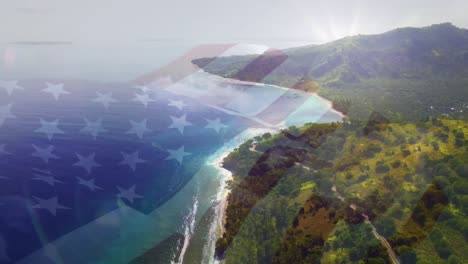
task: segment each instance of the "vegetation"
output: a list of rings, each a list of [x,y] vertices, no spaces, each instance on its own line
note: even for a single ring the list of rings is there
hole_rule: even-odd
[[[371,226],[364,221],[364,216],[368,217],[381,236],[385,237],[403,263],[468,263],[468,198],[468,141],[464,138],[468,131],[468,122],[459,119],[431,118],[423,122],[393,123],[376,115],[367,123],[356,122],[337,124],[309,124],[300,128],[293,127],[276,135],[269,134],[246,142],[225,159],[224,166],[232,171],[234,176],[228,201],[226,225],[226,231],[217,243],[217,257],[224,257],[227,263],[390,263],[389,256],[381,241],[374,236]]]
[[[349,37],[325,44],[288,49],[280,51],[270,51],[260,56],[256,55],[223,57],[215,59],[206,57],[193,62],[211,73],[235,79],[273,84],[318,93],[332,101],[335,108],[348,115],[351,119],[366,121],[372,112],[378,112],[394,121],[403,120],[419,120],[431,115],[462,115],[466,109],[468,100],[466,90],[468,83],[468,30],[458,28],[448,23],[421,28],[402,28],[378,35],[362,35]]]
[[[230,263],[389,263],[394,251],[403,263],[468,263],[468,139],[468,125],[466,112],[468,108],[468,31],[446,23],[423,28],[402,28],[378,35],[349,37],[326,44],[277,51],[269,51],[260,56],[253,55],[198,59],[193,62],[208,72],[229,78],[273,84],[311,92],[316,92],[332,101],[334,108],[347,115],[342,124],[308,124],[303,127],[291,127],[276,135],[267,134],[247,142],[227,157],[223,165],[233,172],[234,178],[228,199],[226,231],[217,243],[217,255]]]

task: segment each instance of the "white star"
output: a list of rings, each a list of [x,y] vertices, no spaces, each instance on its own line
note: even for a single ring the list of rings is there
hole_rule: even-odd
[[[57,100],[58,100],[61,94],[62,95],[69,94],[71,93],[63,89],[64,84],[58,84],[46,83],[47,87],[41,91],[46,92],[52,94],[56,101]]]
[[[138,89],[142,91],[143,93],[147,93],[151,91],[151,89],[146,86],[142,85],[144,86],[140,85],[133,86],[135,87],[133,88]]]
[[[60,129],[58,127],[59,121],[58,119],[50,122],[40,119],[41,127],[35,130],[35,132],[40,133],[45,133],[43,134],[47,135],[48,139],[51,140],[55,134],[63,134],[64,132]]]
[[[6,105],[0,106],[0,126],[2,126],[4,122],[5,122],[7,118],[14,118],[16,117],[12,114],[11,113],[11,107],[14,105],[11,103]]]
[[[187,126],[191,126],[193,124],[191,123],[186,121],[186,116],[185,114],[179,118],[172,116],[169,117],[172,119],[172,124],[168,127],[170,128],[174,128],[178,129],[181,134],[185,133],[184,132],[184,128]]]
[[[0,144],[0,156],[3,155],[11,155],[11,153],[10,153],[5,150],[5,146],[7,145],[3,144]]]
[[[147,126],[147,119],[144,119],[140,122],[138,122],[130,121],[132,128],[125,133],[130,134],[135,134],[141,139],[142,139],[144,134],[151,131]]]
[[[0,80],[0,87],[4,88],[10,97],[14,90],[24,90],[24,88],[18,85],[18,81],[8,81]]]
[[[118,191],[119,189],[119,194],[117,194],[118,199],[119,198],[123,198],[127,200],[131,203],[133,203],[134,199],[141,198],[143,198],[144,197],[140,195],[135,193],[135,184],[128,189],[127,190],[117,186]]]
[[[169,155],[166,159],[166,160],[170,160],[174,159],[175,160],[180,164],[182,164],[183,160],[185,156],[191,155],[191,153],[185,152],[184,147],[185,146],[183,146],[176,150],[166,150],[170,153]]]
[[[135,98],[133,100],[141,103],[146,107],[147,107],[149,102],[155,102],[155,100],[150,98],[148,94],[135,94]]]
[[[95,153],[93,153],[86,157],[76,153],[77,158],[78,156],[78,161],[72,166],[78,166],[84,168],[88,174],[91,173],[92,169],[95,167],[101,167],[101,165],[95,162]]]
[[[96,91],[97,97],[93,99],[92,100],[92,101],[98,103],[102,103],[106,110],[108,109],[110,104],[113,103],[118,102],[118,100],[117,100],[112,97],[112,93],[108,93],[104,94],[97,92]]]
[[[120,165],[127,165],[133,170],[131,171],[135,171],[138,163],[145,163],[146,161],[142,159],[139,158],[139,153],[137,150],[135,153],[129,154],[122,152],[121,153],[123,157],[123,159],[120,163]]]
[[[31,154],[32,156],[37,157],[41,159],[46,163],[48,163],[50,159],[59,159],[59,157],[52,153],[54,146],[51,145],[46,148],[41,148],[34,145],[31,146],[35,149],[35,152]]]
[[[51,172],[48,170],[43,170],[35,168],[32,169],[42,174],[46,174],[51,175]]]
[[[91,135],[96,139],[99,134],[99,133],[106,132],[108,131],[102,127],[102,119],[100,118],[93,122],[94,121],[89,121],[86,117],[84,120],[86,124],[85,127],[80,130],[80,132]]]
[[[226,125],[221,123],[220,118],[218,118],[213,120],[207,119],[205,120],[209,123],[204,127],[207,128],[211,128],[215,130],[217,134],[223,128],[229,127]]]
[[[42,181],[52,186],[55,186],[55,183],[63,183],[62,181],[56,180],[53,176],[49,176],[37,174],[34,174],[35,177],[31,179],[33,180]]]
[[[99,190],[103,190],[102,188],[95,185],[95,179],[86,180],[82,178],[78,177],[76,177],[78,181],[78,184],[82,185],[86,187],[92,191],[95,192],[93,191]]]
[[[33,208],[38,209],[44,209],[48,211],[53,215],[56,216],[57,209],[70,209],[70,208],[59,204],[57,196],[56,196],[49,199],[42,199],[38,197],[32,197],[36,200],[37,204],[33,206]]]
[[[187,106],[184,102],[180,100],[181,101],[177,101],[169,99],[167,99],[171,102],[167,105],[169,106],[173,106],[179,109],[180,110],[181,110],[186,106]]]

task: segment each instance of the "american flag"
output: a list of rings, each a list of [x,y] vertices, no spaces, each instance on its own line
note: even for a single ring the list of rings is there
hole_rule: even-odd
[[[0,80],[0,263],[102,263],[103,256],[114,255],[117,263],[126,263],[157,242],[150,234],[169,236],[171,231],[159,229],[162,222],[180,222],[180,215],[165,204],[189,182],[210,155],[248,127],[268,127],[277,129],[285,126],[288,116],[300,110],[306,101],[313,99],[313,95],[292,90],[276,89],[266,92],[269,88],[247,83],[237,84],[206,74],[191,63],[192,59],[203,57],[217,57],[236,45],[207,45],[197,47],[170,64],[131,82],[120,83],[79,80],[27,80]],[[336,118],[328,105],[322,102],[308,121],[326,121]],[[275,70],[271,69],[262,79]],[[274,68],[281,68],[281,63]]]

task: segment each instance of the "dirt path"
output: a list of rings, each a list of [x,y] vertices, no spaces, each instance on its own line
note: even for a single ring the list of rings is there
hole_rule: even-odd
[[[397,254],[394,251],[390,244],[386,239],[386,238],[379,234],[377,230],[370,221],[368,216],[364,214],[362,214],[365,220],[364,222],[369,225],[372,229],[373,234],[380,242],[386,249],[387,252],[390,259],[393,264],[400,264],[400,261]],[[346,199],[337,191],[336,186],[333,186],[331,190],[332,190],[336,197],[342,201]],[[300,166],[306,170],[310,170],[310,167],[309,167],[298,162],[295,163],[296,166]],[[261,153],[260,151],[256,150],[256,145],[254,144],[248,149],[253,152]],[[355,204],[351,204],[349,207],[354,210],[356,211],[357,207]]]
[[[372,228],[372,232],[375,237],[379,240],[381,244],[385,247],[390,259],[393,264],[400,264],[400,261],[398,256],[394,251],[392,247],[388,241],[387,242],[386,238],[379,234],[376,228],[375,228],[367,215],[363,213],[364,214],[360,214],[364,217],[365,221],[364,222],[370,226]],[[339,199],[343,201],[345,200],[343,196],[339,194],[336,188],[336,186],[333,186],[332,189],[333,192],[338,198]],[[349,207],[354,210],[358,209],[357,208],[356,204],[351,204]]]
[[[381,244],[385,247],[390,258],[393,264],[400,264],[399,258],[398,257],[385,237],[381,236],[377,231],[377,230],[372,224],[369,219],[367,215],[363,214],[362,215],[365,219],[365,223],[371,226],[372,230],[373,233],[376,238],[380,240]]]

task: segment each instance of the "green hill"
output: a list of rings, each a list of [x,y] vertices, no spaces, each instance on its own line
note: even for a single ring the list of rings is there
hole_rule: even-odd
[[[261,82],[316,92],[333,101],[337,109],[348,114],[350,118],[366,120],[371,112],[376,111],[391,119],[405,118],[418,119],[431,115],[442,114],[458,115],[467,110],[468,94],[468,30],[459,28],[449,23],[420,28],[402,28],[376,35],[361,35],[348,37],[322,45],[315,45],[281,50],[269,51],[260,56],[254,55],[199,59],[192,61],[208,72],[225,77],[248,81]]]
[[[467,263],[468,259],[468,168],[467,141],[468,125],[467,121],[442,118],[432,118],[425,122],[395,123],[376,118],[374,122],[346,124],[308,124],[300,128],[291,128],[276,135],[267,134],[246,142],[224,159],[224,167],[233,172],[233,179],[229,184],[231,190],[226,211],[225,232],[217,242],[216,255],[224,258],[226,263],[391,263],[385,248],[372,232],[373,226],[403,263]]]

